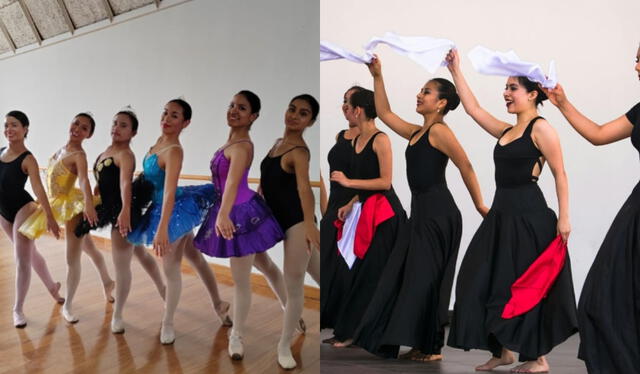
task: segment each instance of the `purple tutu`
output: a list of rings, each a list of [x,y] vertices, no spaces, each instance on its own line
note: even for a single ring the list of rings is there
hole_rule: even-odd
[[[228,240],[216,235],[215,225],[220,206],[220,199],[211,208],[204,222],[200,228],[194,240],[195,246],[202,252],[210,256],[222,258],[239,257],[266,251],[284,238],[283,232],[265,202],[259,195],[255,194],[251,199],[243,203],[233,206],[230,213],[229,218],[235,225],[236,230],[232,239]]]

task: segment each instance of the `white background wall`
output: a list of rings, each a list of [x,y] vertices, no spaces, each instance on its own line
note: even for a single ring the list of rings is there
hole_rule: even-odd
[[[393,31],[401,35],[442,37],[454,41],[461,53],[463,70],[471,87],[482,105],[498,118],[514,124],[516,118],[506,112],[502,95],[506,78],[481,75],[474,71],[466,55],[470,49],[479,44],[501,51],[514,49],[522,59],[541,63],[546,72],[550,60],[555,59],[559,79],[575,106],[596,122],[602,123],[619,117],[640,100],[640,87],[634,63],[640,37],[637,18],[640,13],[640,2],[633,0],[596,1],[592,0],[540,1],[424,1],[402,0],[392,3],[381,0],[354,1],[322,0],[320,37],[358,53],[369,38]],[[553,105],[547,102],[540,112],[558,131],[562,143],[570,190],[570,216],[573,229],[569,247],[577,297],[596,253],[614,217],[638,180],[638,154],[628,139],[605,147],[594,147],[575,132]],[[366,66],[341,60],[321,63],[321,114],[323,121],[320,144],[323,176],[327,178],[326,154],[334,142],[335,133],[346,126],[340,107],[344,90],[355,83],[372,88],[372,80]],[[406,120],[422,125],[422,117],[415,112],[416,94],[425,82],[434,77],[451,78],[447,69],[442,67],[433,75],[386,47],[379,47],[387,90],[393,110]],[[476,170],[486,204],[491,204],[495,188],[492,152],[496,140],[477,126],[460,106],[457,110],[448,114],[446,119],[466,151]],[[451,162],[447,172],[448,184],[462,212],[464,227],[458,266],[481,219],[474,207],[457,169]],[[379,127],[390,135],[394,153],[394,186],[406,210],[410,208],[410,193],[406,180],[404,154],[406,142],[379,122]],[[545,165],[540,184],[551,207],[558,212],[553,176]]]
[[[318,1],[274,0],[270,1],[194,0],[189,2],[163,1],[163,8],[174,3],[178,5],[90,33],[78,30],[78,37],[0,61],[0,108],[5,113],[16,108],[27,112],[32,124],[27,144],[42,165],[46,165],[47,158],[66,142],[68,125],[76,113],[89,110],[95,115],[97,126],[94,136],[85,142],[90,164],[110,143],[109,129],[112,116],[125,105],[132,104],[140,120],[139,132],[132,144],[140,170],[142,157],[160,134],[159,119],[165,102],[183,95],[194,109],[193,121],[180,138],[186,151],[182,173],[209,175],[209,161],[213,152],[227,140],[226,109],[233,94],[242,89],[250,89],[261,97],[263,109],[251,132],[255,145],[255,159],[249,176],[259,178],[259,163],[275,141],[284,131],[284,113],[291,98],[299,93],[310,93],[317,98],[319,92],[318,33]],[[319,129],[317,125],[306,131],[306,137],[312,153],[311,170],[318,170]],[[277,263],[282,264],[283,251],[281,244],[269,252]],[[96,29],[108,25],[107,21],[91,28]],[[228,265],[228,260],[216,260],[219,264]],[[312,180],[318,180],[317,172],[312,172]],[[153,5],[145,11],[156,9]]]

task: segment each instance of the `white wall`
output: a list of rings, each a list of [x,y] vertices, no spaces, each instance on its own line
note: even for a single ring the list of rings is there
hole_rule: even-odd
[[[270,1],[192,0],[187,2],[163,1],[163,6],[178,5],[101,29],[108,21],[92,27],[98,32],[84,33],[78,30],[78,37],[0,61],[0,106],[4,112],[17,108],[27,113],[32,123],[27,144],[42,166],[52,153],[66,143],[68,125],[77,112],[89,110],[95,115],[97,126],[94,136],[84,144],[91,162],[110,142],[109,129],[112,116],[128,103],[136,110],[141,123],[139,132],[132,145],[138,159],[138,170],[144,154],[160,134],[158,126],[163,106],[170,99],[183,95],[194,109],[193,121],[180,138],[186,151],[182,173],[209,175],[209,161],[213,153],[227,139],[226,109],[233,94],[242,89],[251,89],[262,98],[262,113],[252,130],[256,155],[250,177],[259,177],[259,163],[276,139],[284,133],[283,116],[289,100],[295,95],[306,92],[318,97],[319,68],[317,48],[319,24],[317,1],[278,0]],[[311,170],[318,170],[319,126],[315,126],[305,133],[312,153]],[[277,263],[282,264],[282,247],[270,251]],[[228,265],[228,259],[212,261]],[[312,179],[317,181],[317,172],[312,172]],[[145,11],[156,9],[152,6]]]
[[[481,75],[475,72],[466,56],[469,50],[479,44],[501,51],[514,49],[522,59],[541,63],[546,71],[550,60],[555,59],[559,78],[573,103],[594,121],[601,123],[617,118],[639,101],[640,88],[634,62],[640,38],[637,17],[640,12],[640,2],[627,0],[599,1],[587,0],[507,2],[499,0],[437,2],[404,0],[391,3],[382,0],[350,1],[327,0],[321,2],[321,40],[327,40],[359,53],[370,37],[393,31],[401,35],[421,35],[446,38],[455,42],[462,55],[462,68],[471,87],[485,109],[499,118],[515,124],[515,118],[506,112],[502,95],[506,78]],[[575,288],[578,295],[590,266],[612,220],[638,180],[638,154],[628,140],[604,147],[594,147],[576,133],[553,105],[547,102],[540,112],[558,131],[562,144],[570,188],[570,216],[573,229],[569,244]],[[356,82],[371,89],[372,80],[366,66],[341,60],[321,63],[321,94],[323,125],[321,133],[321,169],[327,179],[326,155],[333,143],[335,134],[346,125],[340,107],[344,90]],[[422,125],[422,118],[414,112],[416,95],[425,82],[434,77],[451,78],[445,67],[431,75],[409,60],[396,54],[385,46],[376,51],[381,57],[386,86],[392,107],[403,119]],[[490,206],[495,188],[492,152],[496,140],[486,133],[460,107],[445,118],[465,149],[476,170],[486,203]],[[463,214],[464,228],[458,263],[462,258],[470,240],[482,219],[475,210],[457,169],[450,163],[447,173],[448,184]],[[410,193],[406,181],[404,154],[406,142],[379,122],[379,126],[390,135],[394,153],[394,186],[406,209],[410,208]],[[540,184],[550,205],[558,212],[553,177],[546,166]]]

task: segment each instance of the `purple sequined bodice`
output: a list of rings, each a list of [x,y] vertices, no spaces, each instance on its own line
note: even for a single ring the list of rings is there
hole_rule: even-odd
[[[227,147],[217,150],[211,161],[210,166],[212,177],[212,181],[222,197],[226,183],[226,182],[230,167],[230,162],[224,155],[224,150]],[[243,174],[238,187],[236,198],[233,205],[241,204],[251,199],[256,193],[248,187],[248,178],[249,168],[247,168]]]

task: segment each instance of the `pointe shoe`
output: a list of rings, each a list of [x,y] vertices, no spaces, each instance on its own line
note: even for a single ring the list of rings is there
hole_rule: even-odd
[[[292,355],[290,348],[286,349],[282,349],[278,346],[278,363],[282,368],[286,370],[291,370],[293,369],[298,365]]]
[[[298,324],[298,326],[296,326],[296,330],[300,332],[303,336],[306,332],[306,326],[305,321],[301,318],[300,317]]]
[[[160,342],[164,345],[166,345],[173,344],[175,340],[175,332],[173,326],[174,325],[167,324],[163,324],[161,328],[160,335]]]
[[[244,356],[244,348],[241,336],[231,333],[228,339],[228,354],[232,360],[242,360]]]
[[[233,325],[233,323],[229,315],[230,305],[231,304],[225,301],[221,301],[219,305],[217,305],[219,306],[214,308],[218,317],[220,321],[223,326],[229,327]]]
[[[114,296],[113,298],[112,293],[115,287],[115,281],[112,280],[103,286],[103,292],[106,300],[110,303],[114,303],[115,301]]]
[[[13,314],[13,318],[14,326],[17,328],[25,328],[27,324],[27,322],[25,316],[23,312],[18,312],[14,311]]]
[[[62,310],[62,314],[65,320],[69,323],[74,324],[78,322],[80,320],[75,316],[71,313],[71,312],[66,309],[68,308],[63,307]]]
[[[117,334],[122,334],[125,332],[124,323],[122,319],[120,319],[112,318],[111,323],[111,329],[112,333]]]

